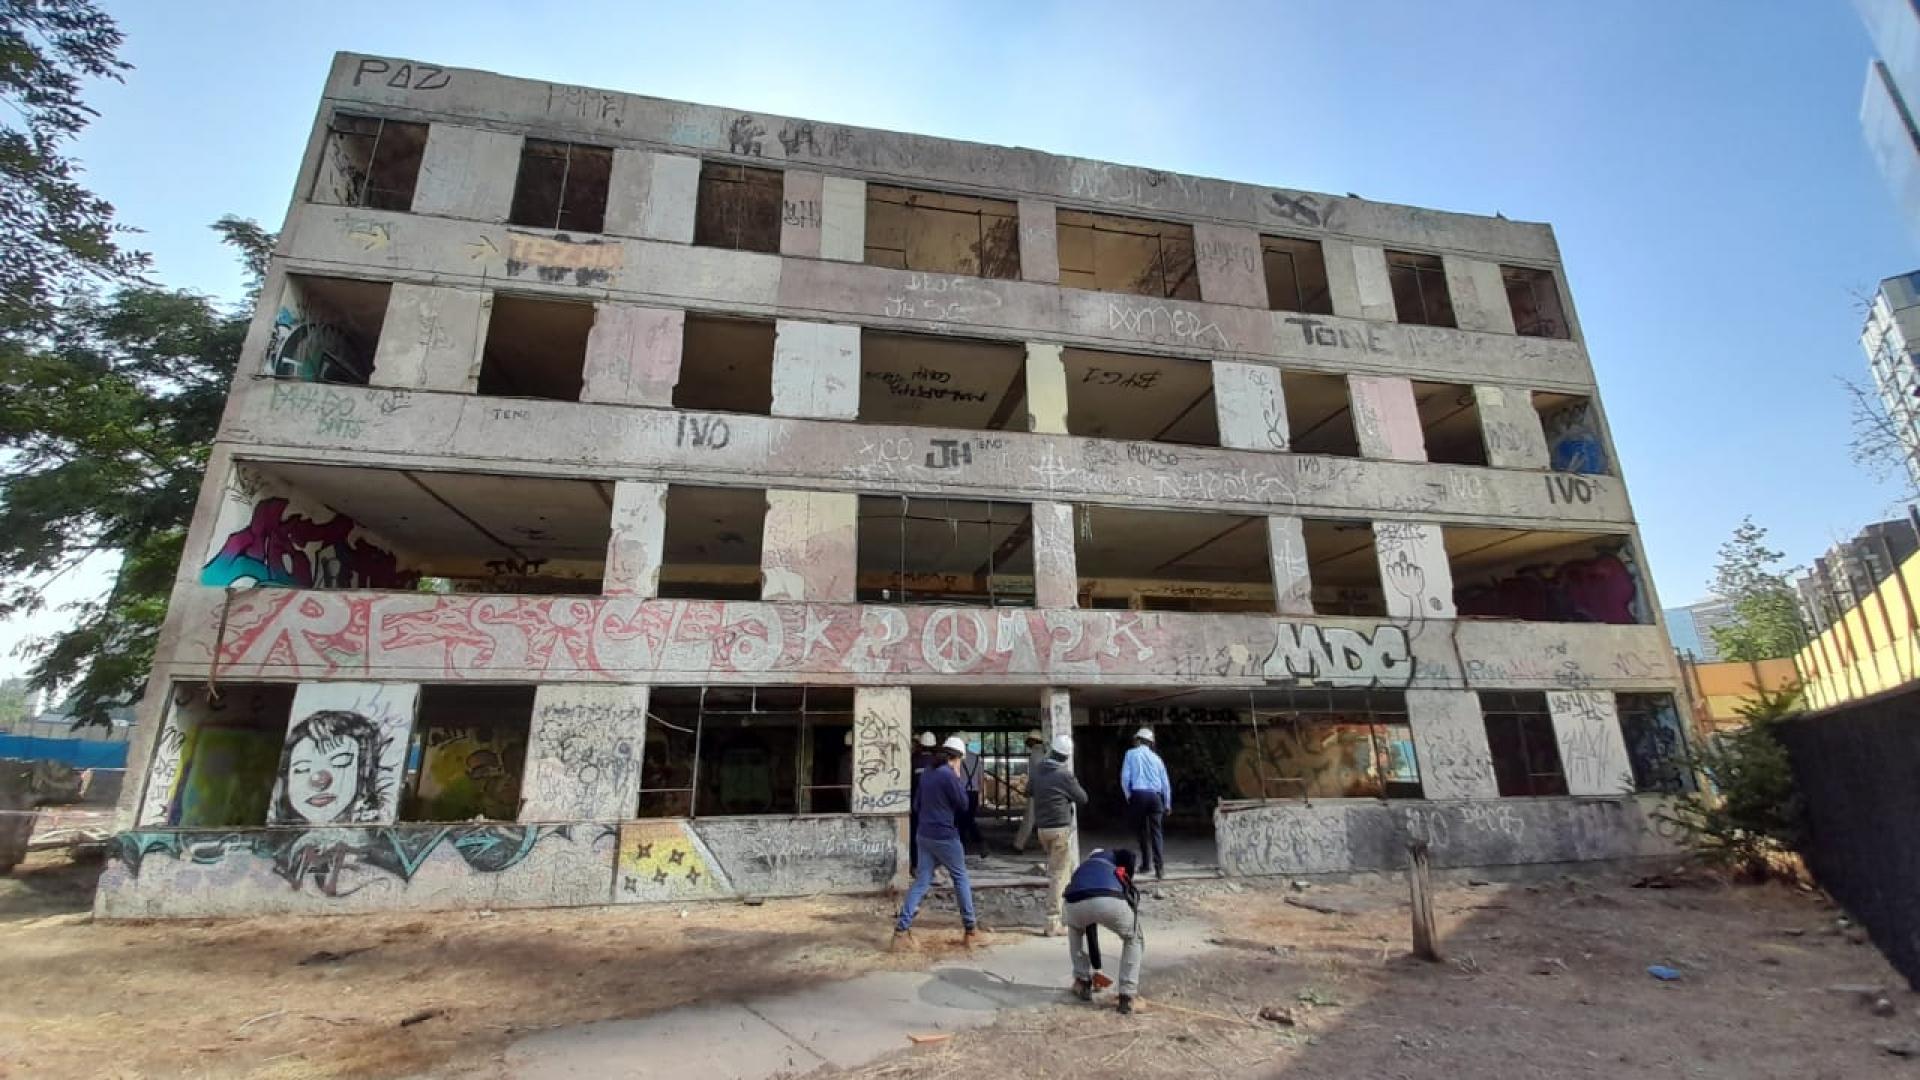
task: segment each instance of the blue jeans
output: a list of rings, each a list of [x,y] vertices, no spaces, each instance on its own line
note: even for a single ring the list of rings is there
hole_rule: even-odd
[[[958,835],[919,836],[916,874],[896,922],[896,931],[906,931],[911,927],[920,906],[931,886],[935,865],[945,867],[951,876],[965,928],[971,931],[977,923],[963,846]]]

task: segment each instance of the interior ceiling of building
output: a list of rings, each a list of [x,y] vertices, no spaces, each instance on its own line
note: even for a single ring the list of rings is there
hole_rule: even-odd
[[[1604,537],[1589,533],[1518,530],[1450,526],[1444,529],[1445,546],[1456,575],[1492,569],[1503,572],[1524,565],[1541,563],[1554,564],[1588,557],[1618,541],[1619,537]]]
[[[1270,584],[1265,519],[1234,515],[1129,509],[1083,504],[1075,509],[1077,571],[1082,578],[1160,579],[1225,583]]]
[[[1469,460],[1485,461],[1480,420],[1472,386],[1415,381],[1412,385],[1430,459],[1454,461]]]
[[[344,278],[293,275],[287,281],[292,307],[298,306],[312,318],[332,324],[348,333],[358,343],[363,343],[370,355],[384,322],[390,291],[390,283]]]
[[[767,506],[765,490],[755,488],[724,488],[673,484],[667,490],[663,561],[667,564],[748,566],[757,573],[761,560],[765,514]]]
[[[1114,439],[1143,440],[1193,445],[1218,445],[1219,438],[1209,362],[1065,348],[1062,354],[1068,397],[1068,429],[1074,435]]]
[[[1369,523],[1310,519],[1303,522],[1303,533],[1309,561],[1312,583],[1317,587],[1377,586],[1379,579],[1374,533]]]
[[[917,497],[861,496],[859,503],[858,530],[858,559],[863,569],[924,573],[997,574],[1030,575],[1033,570],[1030,505],[1025,503]]]
[[[775,323],[768,321],[689,315],[686,320],[682,361],[673,401],[679,408],[767,414],[771,406],[772,369],[776,331]]]
[[[1299,453],[1358,455],[1358,446],[1350,410],[1349,391],[1345,377],[1311,372],[1282,372],[1282,382],[1292,450]]]
[[[581,388],[587,341],[596,314],[593,304],[495,295],[484,351],[480,393],[577,401]]]
[[[919,425],[979,430],[1026,429],[1023,346],[925,335],[887,333],[868,330],[862,333],[859,420],[870,423]]]

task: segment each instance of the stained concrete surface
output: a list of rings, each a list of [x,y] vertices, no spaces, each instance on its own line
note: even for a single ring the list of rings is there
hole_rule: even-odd
[[[911,1045],[908,1035],[957,1031],[991,1024],[1001,1011],[1071,1003],[1066,987],[1072,977],[1066,938],[1042,938],[1024,930],[991,935],[991,944],[968,956],[919,972],[881,972],[735,1003],[688,1006],[633,1020],[606,1021],[555,1029],[516,1042],[505,1055],[506,1074],[520,1080],[570,1080],[699,1076],[743,1080],[810,1072],[826,1065],[850,1068]],[[1142,997],[1151,997],[1154,977],[1209,950],[1207,925],[1194,920],[1156,921],[1149,912]],[[937,912],[938,921],[915,928],[917,935],[932,939],[956,932]],[[1113,943],[1108,967],[1117,968],[1117,944]],[[1100,1000],[1110,1008],[1111,992]]]

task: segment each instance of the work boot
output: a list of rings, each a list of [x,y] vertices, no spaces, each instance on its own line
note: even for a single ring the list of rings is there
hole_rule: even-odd
[[[915,950],[917,945],[910,929],[906,930],[895,929],[889,945],[889,951],[897,953]]]
[[[1133,1011],[1133,998],[1129,995],[1119,995],[1117,1002],[1117,1012],[1122,1015],[1130,1015]]]
[[[981,943],[981,933],[977,928],[967,927],[964,932],[960,943],[962,948],[970,949]]]
[[[1088,980],[1076,978],[1072,986],[1072,992],[1076,998],[1084,1002],[1090,1002],[1093,997],[1092,987]]]

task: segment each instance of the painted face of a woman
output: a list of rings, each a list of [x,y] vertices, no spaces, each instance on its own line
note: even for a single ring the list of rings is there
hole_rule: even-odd
[[[324,748],[311,737],[302,737],[291,749],[287,779],[287,801],[298,814],[314,825],[332,823],[356,804],[361,748],[355,739],[341,739]]]

